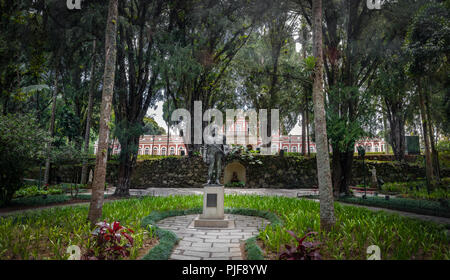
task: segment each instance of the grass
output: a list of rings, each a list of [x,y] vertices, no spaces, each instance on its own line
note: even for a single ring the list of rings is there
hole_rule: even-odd
[[[434,223],[421,221],[383,212],[372,212],[366,209],[342,205],[335,203],[335,210],[337,221],[336,226],[328,233],[320,232],[321,254],[326,259],[366,259],[366,248],[372,244],[380,246],[382,259],[450,259],[449,238],[445,227]],[[65,249],[70,245],[78,245],[83,249],[89,247],[90,228],[86,221],[88,205],[72,207],[61,207],[30,212],[0,219],[0,259],[66,259]],[[267,218],[279,217],[278,222],[274,222],[259,233],[258,239],[264,243],[264,247],[272,254],[284,249],[284,244],[295,244],[294,240],[285,230],[290,229],[300,236],[310,231],[320,231],[319,204],[310,200],[282,197],[226,195],[225,200],[225,207],[235,209],[235,214],[242,213],[255,214],[262,210]],[[187,209],[199,209],[202,205],[202,196],[170,196],[168,197],[147,197],[113,201],[105,204],[103,210],[103,219],[110,221],[115,220],[136,231],[134,236],[136,244],[132,252],[132,257],[136,258],[138,249],[142,246],[144,238],[153,238],[157,237],[161,240],[174,240],[169,233],[158,232],[151,227],[145,227],[145,223],[150,224],[170,213],[160,214],[171,209],[171,214],[182,213]]]

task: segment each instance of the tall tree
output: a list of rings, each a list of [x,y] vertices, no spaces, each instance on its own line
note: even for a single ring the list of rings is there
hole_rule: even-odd
[[[55,72],[54,82],[55,80],[54,90],[52,100],[51,118],[50,120],[49,133],[50,137],[54,137],[54,133],[56,109],[57,97],[59,93],[59,85],[58,81],[59,77],[59,72],[57,69]],[[49,184],[50,177],[51,157],[50,155],[52,147],[52,138],[47,144],[47,156],[45,164],[44,183],[45,184]],[[58,68],[58,66],[55,67]]]
[[[91,201],[89,209],[88,220],[93,224],[97,222],[101,217],[104,197],[107,157],[109,134],[109,125],[111,114],[112,99],[113,95],[116,61],[116,42],[118,11],[118,0],[109,0],[108,14],[105,35],[105,64],[103,82],[103,88],[101,108],[100,127],[99,132],[98,149],[96,159],[96,164],[93,181]]]
[[[421,7],[413,19],[409,27],[405,41],[405,48],[410,60],[407,69],[408,73],[413,76],[417,86],[417,93],[419,97],[419,105],[421,114],[423,135],[424,140],[426,164],[426,172],[428,180],[436,179],[440,179],[439,157],[435,145],[434,128],[433,119],[430,108],[433,88],[436,88],[435,84],[441,84],[445,87],[437,87],[439,91],[448,91],[444,85],[448,85],[448,61],[450,50],[450,26],[448,1],[446,7],[444,3],[436,2],[430,2]]]
[[[119,12],[121,20],[118,26],[119,34],[118,38],[119,42],[117,56],[117,78],[116,89],[113,100],[116,125],[114,133],[120,144],[121,149],[119,159],[118,181],[115,192],[115,196],[129,196],[129,191],[132,173],[137,160],[140,137],[143,133],[143,120],[150,105],[154,103],[160,87],[159,83],[160,60],[157,56],[156,45],[158,41],[157,35],[160,27],[165,22],[160,18],[164,15],[166,2],[161,0],[152,1],[140,0],[138,1],[121,1],[119,5]]]
[[[317,167],[319,188],[320,204],[320,221],[322,230],[329,230],[335,224],[334,209],[331,175],[328,146],[324,100],[323,75],[322,28],[322,0],[313,0],[312,6],[313,18],[313,53],[316,60],[314,77],[313,90],[314,113],[315,133],[317,152]]]
[[[90,79],[88,103],[88,106],[86,114],[86,124],[84,142],[83,153],[84,151],[85,157],[89,152],[89,147],[91,127],[91,120],[93,108],[94,99],[95,83],[95,78],[96,57],[97,59],[96,52],[96,40],[94,40],[93,45],[93,54],[90,75]],[[81,184],[87,184],[88,164],[87,158],[83,160],[82,172],[81,177]]]

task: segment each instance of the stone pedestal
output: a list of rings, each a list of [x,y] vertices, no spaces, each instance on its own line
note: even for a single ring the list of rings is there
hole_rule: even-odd
[[[194,227],[222,228],[227,228],[232,226],[233,221],[225,218],[224,213],[224,185],[204,185],[204,194],[203,213],[198,217],[194,221]]]

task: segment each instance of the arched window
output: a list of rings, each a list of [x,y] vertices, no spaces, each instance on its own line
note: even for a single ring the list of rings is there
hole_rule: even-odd
[[[291,149],[292,152],[296,153],[297,151],[297,147],[295,146],[294,145]]]
[[[284,146],[283,149],[285,152],[288,152],[288,147],[286,146]]]
[[[154,155],[158,155],[158,147],[154,147],[153,152]]]
[[[166,155],[166,147],[163,147],[161,150],[161,155]]]
[[[148,146],[145,150],[145,155],[149,155],[149,148]]]
[[[179,147],[179,155],[184,156],[185,155],[185,151],[183,147]]]
[[[170,149],[170,155],[175,155],[175,149],[176,148],[172,147]]]

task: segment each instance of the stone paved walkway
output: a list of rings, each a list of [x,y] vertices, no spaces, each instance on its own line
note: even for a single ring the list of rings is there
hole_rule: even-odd
[[[179,216],[167,218],[157,223],[159,227],[172,231],[181,239],[178,244],[174,249],[170,258],[174,260],[242,260],[241,243],[247,239],[257,235],[259,231],[269,224],[269,221],[262,218],[256,217],[237,215],[225,215],[226,217],[235,221],[235,227],[231,229],[200,229],[192,227],[192,222],[199,215],[189,215],[185,216]]]

